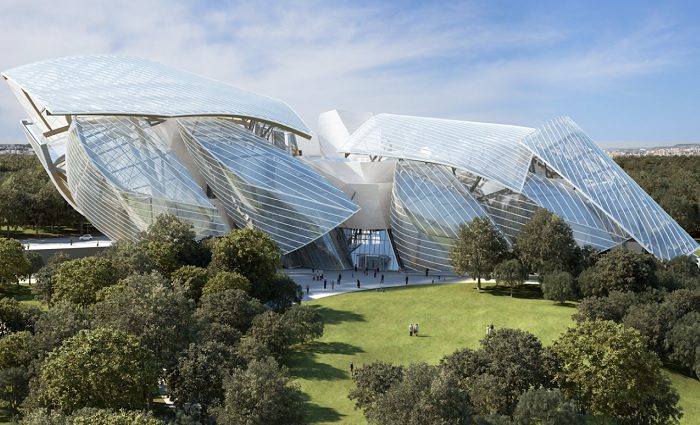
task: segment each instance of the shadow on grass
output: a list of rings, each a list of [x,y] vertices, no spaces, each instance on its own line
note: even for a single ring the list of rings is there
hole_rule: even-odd
[[[334,409],[329,407],[321,406],[315,403],[310,403],[310,397],[306,394],[303,395],[305,403],[306,417],[309,423],[332,422],[339,422],[345,415],[341,414]]]
[[[521,285],[513,288],[512,295],[513,298],[528,299],[542,299],[543,297],[539,285]],[[511,296],[511,288],[504,286],[489,286],[485,287],[482,287],[482,292],[488,294],[496,296]]]
[[[362,349],[356,346],[342,342],[313,342],[306,345],[300,349],[290,354],[286,362],[292,375],[300,378],[312,380],[342,380],[350,378],[349,372],[322,362],[316,361],[317,355],[322,354],[336,354],[351,355],[364,352]]]
[[[343,310],[338,310],[323,306],[316,305],[312,307],[317,310],[322,316],[325,324],[337,324],[350,321],[361,322],[365,321],[364,315],[356,313],[351,311]]]

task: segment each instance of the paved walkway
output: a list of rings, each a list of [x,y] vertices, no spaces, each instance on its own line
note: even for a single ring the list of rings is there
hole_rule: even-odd
[[[427,277],[422,273],[407,273],[388,271],[378,273],[374,277],[374,272],[369,272],[366,276],[362,271],[356,272],[350,270],[342,271],[324,271],[324,278],[327,282],[325,290],[323,286],[323,280],[319,281],[313,280],[313,273],[311,269],[292,269],[285,271],[295,282],[301,286],[304,292],[304,300],[317,299],[335,295],[363,290],[378,290],[385,288],[406,286],[406,277],[408,277],[408,286],[414,285],[437,284],[454,283],[458,282],[469,283],[476,282],[470,278],[462,277],[447,273],[430,272]],[[340,286],[338,282],[338,274],[342,275]],[[384,275],[384,284],[380,283],[382,274]],[[360,282],[360,289],[356,288],[358,278]],[[308,284],[309,290],[308,295],[306,289]],[[331,284],[335,279],[335,286]]]

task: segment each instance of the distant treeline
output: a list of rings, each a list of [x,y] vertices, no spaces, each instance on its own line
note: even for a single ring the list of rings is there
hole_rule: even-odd
[[[12,227],[17,226],[37,228],[53,228],[57,226],[78,227],[86,220],[68,204],[57,191],[36,156],[12,154],[13,155],[0,155],[0,225],[5,226],[7,231]]]
[[[616,162],[657,202],[687,231],[696,237],[700,237],[700,156],[621,156],[615,158]]]

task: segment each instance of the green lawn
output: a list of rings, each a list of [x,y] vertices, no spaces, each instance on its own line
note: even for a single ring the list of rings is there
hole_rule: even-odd
[[[357,366],[377,360],[383,360],[400,364],[422,361],[435,364],[442,356],[464,346],[476,348],[488,324],[493,323],[496,328],[509,327],[527,330],[538,336],[547,345],[573,323],[570,317],[575,311],[574,306],[561,306],[539,298],[539,289],[527,286],[512,298],[504,292],[489,290],[479,293],[472,284],[431,285],[390,289],[385,292],[367,291],[330,297],[308,303],[319,307],[326,324],[323,337],[300,352],[295,353],[288,363],[291,372],[309,397],[310,413],[313,423],[365,424],[361,412],[355,411],[347,394],[352,385],[349,374],[350,361]],[[700,382],[671,373],[672,380],[681,394],[681,404],[686,412],[683,424],[700,424]],[[408,325],[417,321],[420,325],[420,337],[409,337]]]

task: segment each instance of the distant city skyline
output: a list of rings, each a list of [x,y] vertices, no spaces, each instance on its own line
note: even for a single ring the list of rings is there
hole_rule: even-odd
[[[314,130],[319,113],[339,109],[437,117],[537,127],[558,116],[570,116],[602,147],[634,147],[661,146],[700,140],[700,105],[690,93],[700,93],[700,30],[696,24],[700,2],[680,1],[559,2],[554,0],[473,2],[363,1],[330,1],[288,2],[261,0],[254,3],[231,1],[113,0],[88,4],[78,0],[65,0],[59,8],[47,0],[28,1],[0,2],[0,71],[61,55],[114,54],[144,57],[286,101]],[[0,141],[15,142],[24,139],[16,123],[25,116],[5,85],[0,90]]]

